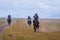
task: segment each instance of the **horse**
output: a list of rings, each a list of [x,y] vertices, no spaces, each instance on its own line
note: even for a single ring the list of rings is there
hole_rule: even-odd
[[[38,32],[37,31],[39,32],[39,21],[36,19],[33,20],[34,32]]]
[[[28,24],[30,27],[32,22],[30,20],[29,22],[28,20]]]
[[[9,14],[8,17],[7,21],[9,26],[10,26],[11,22],[11,16]]]
[[[32,23],[31,18],[32,17],[28,16],[28,24],[30,27]]]

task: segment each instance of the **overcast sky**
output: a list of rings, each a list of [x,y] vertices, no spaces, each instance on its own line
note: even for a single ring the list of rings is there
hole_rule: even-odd
[[[28,16],[34,17],[32,16],[36,13],[38,13],[39,17],[42,18],[59,18],[60,20],[60,0],[0,0],[0,17],[6,17],[6,19],[9,14],[13,17],[17,17],[17,18],[21,17],[25,17],[26,18]]]

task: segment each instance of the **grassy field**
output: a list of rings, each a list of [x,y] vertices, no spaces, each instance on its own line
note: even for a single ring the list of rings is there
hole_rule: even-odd
[[[26,20],[20,20],[18,24],[17,22],[4,30],[2,36],[2,40],[60,40],[60,29],[59,31],[60,27],[60,21],[59,23],[60,19],[59,21],[55,20],[55,23],[53,19],[53,21],[47,20],[48,21],[42,20],[41,19],[40,26],[40,30],[39,28],[40,32],[34,32],[33,28],[33,24],[32,26],[28,26],[26,22]]]
[[[0,28],[2,24],[3,25],[5,22],[6,24],[6,19],[0,18]]]

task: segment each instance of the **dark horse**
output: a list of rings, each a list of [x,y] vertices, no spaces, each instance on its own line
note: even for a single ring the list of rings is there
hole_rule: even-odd
[[[10,26],[11,22],[11,16],[9,14],[8,17],[7,21],[9,26]]]
[[[39,32],[39,21],[36,19],[33,20],[34,32]]]
[[[31,23],[31,18],[32,17],[28,16],[28,25],[31,26],[32,22]]]

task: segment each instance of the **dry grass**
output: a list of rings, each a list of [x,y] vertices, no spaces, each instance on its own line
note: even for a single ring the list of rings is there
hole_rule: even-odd
[[[0,19],[0,27],[4,24],[7,22],[3,20],[1,21]]]
[[[33,26],[29,27],[26,23],[26,21],[22,20],[20,22],[13,25],[8,28],[4,31],[2,36],[2,40],[60,40],[60,32],[41,32],[41,31],[37,33],[36,31],[36,34],[33,30]],[[42,26],[43,26],[47,26],[45,24],[43,25],[43,23],[42,21],[40,28],[42,28]],[[50,27],[50,24],[49,25]]]

